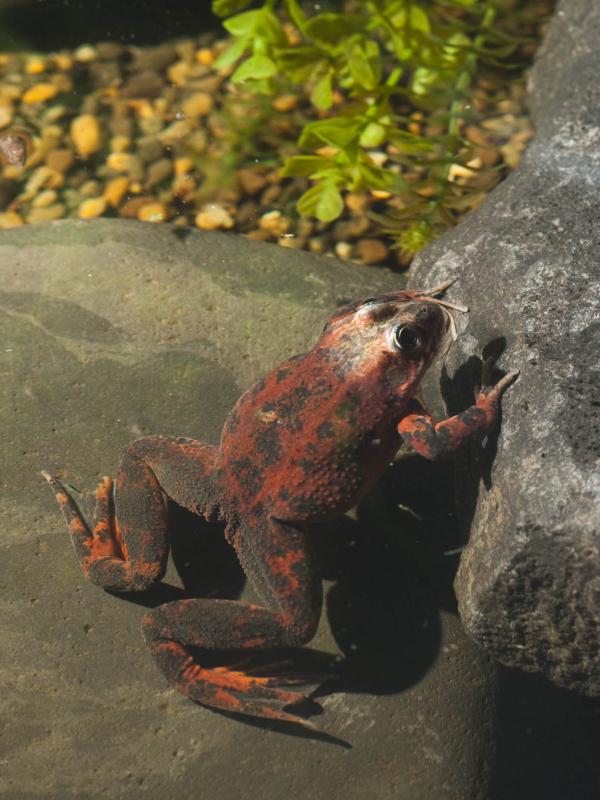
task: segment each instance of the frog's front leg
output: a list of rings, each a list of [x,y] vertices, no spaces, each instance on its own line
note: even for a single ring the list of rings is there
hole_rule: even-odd
[[[518,376],[519,371],[511,371],[494,385],[488,385],[492,360],[488,360],[483,364],[482,377],[483,387],[477,392],[475,404],[462,412],[454,416],[435,424],[429,415],[423,411],[407,414],[398,424],[398,431],[404,443],[410,446],[420,454],[430,459],[436,459],[451,454],[472,438],[484,436],[493,427],[497,420],[501,395]]]
[[[76,503],[58,479],[44,473],[66,518],[73,544],[83,572],[92,582],[112,591],[139,591],[147,589],[164,576],[169,548],[166,510],[163,493],[181,505],[197,513],[209,515],[214,505],[212,477],[216,448],[191,439],[159,436],[147,436],[130,443],[123,456],[116,482],[113,512],[112,478],[104,477],[96,491],[96,504],[91,529],[86,523]]]
[[[142,623],[145,638],[159,667],[169,682],[185,695],[199,703],[221,709],[261,717],[305,723],[301,718],[282,710],[305,699],[305,694],[281,687],[300,680],[259,676],[228,666],[208,668],[197,661],[192,650],[217,651],[297,646],[306,642],[314,635],[319,619],[322,601],[322,585],[305,532],[291,525],[266,517],[243,523],[233,536],[233,543],[243,568],[265,603],[260,605],[237,601],[213,599],[191,599],[168,603],[149,612]]]

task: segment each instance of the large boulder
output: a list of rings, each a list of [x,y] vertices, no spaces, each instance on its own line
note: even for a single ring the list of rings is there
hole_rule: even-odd
[[[460,275],[455,295],[472,307],[468,328],[449,357],[447,394],[451,410],[470,402],[464,388],[477,382],[476,363],[464,363],[486,344],[490,352],[504,350],[498,365],[504,369],[519,367],[522,375],[505,395],[500,440],[492,439],[482,453],[477,448],[459,462],[457,507],[465,535],[470,535],[455,583],[461,616],[468,631],[495,659],[512,666],[542,673],[559,686],[600,696],[600,298],[598,197],[600,192],[600,7],[594,0],[570,0],[559,5],[531,77],[531,101],[537,134],[521,165],[463,225],[428,249],[417,261],[414,285]]]
[[[0,740],[4,763],[0,772],[2,798],[174,798],[186,800],[206,795],[226,800],[243,797],[379,798],[489,798],[492,766],[495,672],[486,656],[462,631],[451,592],[457,538],[447,524],[450,494],[445,488],[445,469],[414,456],[389,471],[377,494],[358,516],[316,532],[327,579],[325,612],[314,646],[341,665],[343,683],[321,700],[326,713],[315,720],[330,737],[312,738],[226,717],[196,706],[168,686],[156,669],[140,635],[140,620],[146,608],[181,595],[181,583],[196,594],[237,597],[244,580],[220,531],[202,527],[179,512],[176,522],[179,576],[171,569],[160,589],[137,596],[115,597],[83,580],[62,517],[39,471],[42,467],[62,474],[71,485],[90,490],[104,473],[114,473],[126,442],[144,433],[188,435],[216,443],[225,415],[243,390],[281,360],[311,345],[329,311],[349,298],[397,287],[399,277],[240,238],[116,220],[60,222],[3,232],[0,239],[2,349],[0,559],[1,642]],[[412,517],[397,505],[415,507]]]

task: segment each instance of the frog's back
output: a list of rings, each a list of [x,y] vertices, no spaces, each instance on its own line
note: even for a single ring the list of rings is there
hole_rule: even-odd
[[[219,463],[227,497],[238,505],[249,507],[263,506],[276,515],[283,515],[289,519],[305,519],[325,517],[351,507],[371,476],[377,477],[397,449],[400,440],[395,433],[390,397],[381,382],[370,386],[345,374],[334,362],[328,362],[326,352],[315,349],[308,353],[290,359],[252,387],[241,397],[229,416],[223,430]]]

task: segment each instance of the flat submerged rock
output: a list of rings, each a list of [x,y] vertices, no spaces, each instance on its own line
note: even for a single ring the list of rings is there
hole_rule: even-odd
[[[244,797],[334,797],[363,798],[488,797],[494,672],[482,652],[464,635],[454,609],[451,584],[457,556],[444,555],[457,544],[447,526],[448,494],[440,496],[446,472],[419,459],[406,460],[388,473],[373,504],[320,536],[328,599],[314,646],[346,664],[342,690],[321,699],[325,713],[315,721],[330,735],[352,746],[232,719],[191,703],[165,684],[145,648],[138,626],[146,608],[174,596],[168,587],[138,598],[112,596],[83,580],[61,516],[38,470],[56,471],[77,488],[92,489],[102,474],[115,472],[122,449],[133,438],[149,432],[192,436],[216,443],[226,413],[246,387],[280,361],[312,344],[331,309],[349,299],[398,287],[399,277],[231,236],[132,222],[67,221],[4,232],[0,237],[3,444],[0,524],[2,629],[0,717],[0,793],[5,798],[196,798],[199,793],[225,799]],[[200,548],[196,558],[204,589],[236,597],[243,583],[238,568],[189,519],[182,522]],[[398,506],[408,485],[426,520],[441,514],[438,528],[428,528],[420,545]],[[418,499],[424,487],[434,490],[434,499]],[[166,583],[177,584],[177,573],[171,568]],[[223,575],[232,577],[225,589],[217,584]]]

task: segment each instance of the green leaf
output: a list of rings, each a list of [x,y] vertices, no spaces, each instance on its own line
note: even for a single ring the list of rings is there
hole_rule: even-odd
[[[416,155],[430,153],[434,151],[436,146],[436,141],[425,137],[421,137],[402,130],[394,129],[389,131],[388,140],[403,153]]]
[[[285,75],[286,78],[295,83],[303,83],[309,81],[315,73],[320,73],[325,69],[329,68],[329,60],[323,60],[323,52],[317,48],[310,46],[296,46],[292,48],[275,48],[274,53],[280,72]]]
[[[350,74],[354,82],[365,89],[372,90],[378,85],[381,73],[381,65],[379,55],[379,48],[376,42],[368,40],[363,43],[358,41],[351,42],[346,49],[347,63]]]
[[[252,0],[213,0],[212,5],[212,10],[215,15],[223,17],[238,13],[251,4]]]
[[[407,185],[400,175],[393,173],[388,170],[378,167],[375,164],[364,161],[359,164],[358,168],[360,176],[365,185],[371,189],[391,190],[398,191]]]
[[[321,156],[298,155],[287,158],[281,171],[282,177],[289,177],[308,176],[313,174],[319,170],[330,167],[333,163],[332,160]]]
[[[254,55],[242,63],[234,73],[230,79],[234,82],[241,82],[249,80],[258,80],[271,77],[277,73],[277,68],[274,62],[268,57],[264,55]]]
[[[407,29],[413,31],[419,31],[426,34],[430,33],[431,27],[427,13],[414,2],[411,3],[401,9],[391,17],[392,24],[398,29]]]
[[[431,69],[427,67],[417,67],[413,73],[410,87],[413,93],[418,96],[423,96],[431,93],[431,87],[441,83],[441,74],[439,70]]]
[[[226,30],[235,36],[256,36],[264,40],[275,44],[284,42],[284,38],[280,23],[278,19],[268,8],[264,8],[247,11],[230,18],[223,23]]]
[[[323,13],[308,20],[304,26],[304,32],[310,38],[327,45],[336,46],[346,37],[365,29],[366,21],[363,17],[358,14],[345,14]]]
[[[244,53],[244,52],[252,47],[252,37],[239,37],[241,38],[234,39],[230,47],[222,53],[215,61],[213,66],[217,69],[230,65],[239,59]]]
[[[316,217],[323,222],[329,222],[339,217],[343,210],[344,206],[343,200],[336,181],[332,180],[317,183],[301,196],[297,204],[297,208],[300,214],[307,216],[311,215]]]
[[[323,144],[327,144],[344,149],[355,142],[358,137],[358,129],[360,125],[360,119],[345,117],[331,117],[331,118],[310,123],[305,126],[298,141],[299,146],[309,148]]]
[[[364,129],[360,136],[359,143],[362,147],[369,148],[374,148],[380,146],[385,141],[387,134],[386,128],[377,122],[371,122]]]
[[[332,106],[332,71],[329,70],[314,86],[311,92],[310,97],[311,101],[315,107],[324,110],[326,110]]]
[[[262,10],[251,10],[232,17],[223,23],[226,30],[235,36],[245,36],[254,34],[261,21]]]

